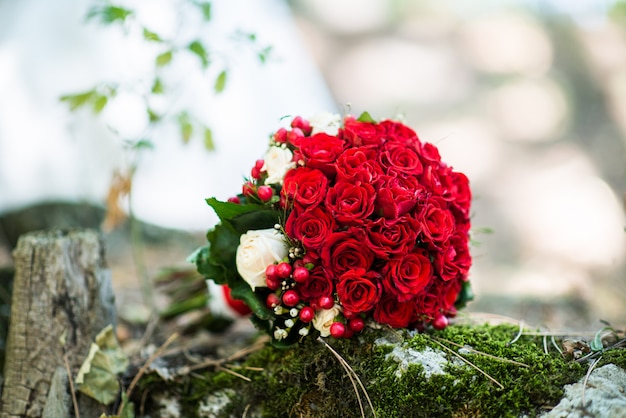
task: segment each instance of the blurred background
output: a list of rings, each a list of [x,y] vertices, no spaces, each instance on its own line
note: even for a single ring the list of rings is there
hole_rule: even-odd
[[[86,108],[70,112],[60,96],[85,91],[104,80],[120,80],[131,87],[154,75],[154,55],[164,52],[161,46],[134,40],[132,25],[99,25],[84,18],[98,1],[61,0],[52,5],[42,0],[0,1],[0,216],[4,216],[4,250],[0,250],[0,264],[10,264],[9,218],[40,202],[61,201],[105,207],[114,171],[134,166],[132,207],[139,220],[183,234],[165,233],[147,243],[146,258],[150,275],[167,266],[184,264],[185,256],[203,242],[203,234],[216,220],[203,202],[206,197],[226,198],[236,193],[255,160],[263,156],[269,134],[283,123],[286,115],[311,116],[322,111],[357,114],[366,110],[376,119],[401,117],[425,141],[437,145],[445,162],[469,176],[473,189],[474,264],[471,275],[476,298],[469,310],[508,315],[541,326],[580,328],[597,325],[602,318],[617,326],[626,324],[626,25],[626,2],[543,0],[494,1],[328,0],[236,0],[211,2],[211,20],[203,27],[185,1],[121,2],[136,11],[137,21],[183,44],[199,38],[215,52],[208,70],[184,57],[159,73],[175,93],[163,109],[188,109],[212,130],[214,150],[208,151],[199,140],[180,141],[179,125],[151,125],[144,98],[134,87],[114,96],[98,116]],[[123,233],[110,244],[110,262],[120,305],[137,282]],[[272,46],[266,61],[236,39],[236,33],[254,34],[254,45]],[[124,145],[148,135],[153,146],[140,154]],[[228,83],[218,95],[212,87],[222,69],[228,69]]]

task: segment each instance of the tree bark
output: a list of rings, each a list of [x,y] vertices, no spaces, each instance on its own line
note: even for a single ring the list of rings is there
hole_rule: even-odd
[[[0,418],[23,417],[40,417],[43,413],[55,372],[65,367],[65,357],[71,370],[70,378],[75,375],[88,352],[93,339],[100,330],[114,321],[114,304],[109,270],[106,269],[103,242],[96,232],[88,230],[34,232],[21,236],[14,252],[15,268],[14,288],[11,309],[11,319],[7,341],[4,385],[0,405]],[[82,416],[99,416],[103,409],[87,399],[80,399]],[[83,412],[83,407],[91,410]]]

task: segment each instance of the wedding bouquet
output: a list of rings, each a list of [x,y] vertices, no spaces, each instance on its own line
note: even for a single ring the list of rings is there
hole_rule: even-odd
[[[395,328],[425,329],[428,325],[440,330],[472,296],[467,277],[471,262],[469,250],[470,208],[471,194],[467,177],[443,163],[435,145],[422,142],[411,128],[392,120],[375,121],[366,112],[358,118],[323,114],[307,120],[295,116],[288,128],[280,128],[272,135],[265,158],[256,162],[240,193],[224,202],[211,198],[206,201],[215,211],[221,222],[207,233],[209,244],[196,255],[198,271],[224,288],[228,296],[240,300],[251,310],[253,323],[269,334],[276,345],[289,345],[309,336],[348,338],[370,325],[385,325]]]

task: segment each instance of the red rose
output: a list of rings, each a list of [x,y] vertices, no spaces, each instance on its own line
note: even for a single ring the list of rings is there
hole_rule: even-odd
[[[380,218],[367,224],[368,242],[369,246],[379,258],[386,259],[395,254],[404,254],[412,251],[415,246],[420,227],[419,223],[413,218],[406,216],[392,220],[388,220],[384,218]]]
[[[396,295],[384,294],[383,295],[380,301],[376,306],[373,316],[374,320],[382,324],[386,324],[394,328],[403,328],[407,327],[413,317],[414,309],[414,301],[403,302],[399,302],[395,296]]]
[[[365,234],[361,229],[351,228],[348,230],[331,234],[322,248],[321,254],[322,264],[328,274],[335,278],[350,270],[361,268],[365,270],[369,270],[374,260],[374,254],[365,244]]]
[[[345,145],[344,141],[334,136],[323,133],[319,133],[308,137],[303,138],[299,143],[299,150],[304,160],[307,167],[321,170],[330,177],[334,177],[335,173],[334,163],[342,152]]]
[[[450,183],[452,187],[451,193],[453,198],[452,203],[464,216],[468,217],[472,197],[468,178],[463,173],[453,172],[450,175]]]
[[[418,202],[418,199],[424,194],[424,190],[417,180],[414,176],[394,176],[386,175],[381,177],[379,181],[376,185],[377,189],[377,194],[375,204],[375,210],[377,214],[389,219],[394,219],[412,210]]]
[[[455,223],[452,213],[447,208],[447,204],[442,198],[430,198],[421,209],[417,217],[421,225],[421,230],[426,242],[436,247],[448,239],[454,231]]]
[[[306,282],[298,284],[297,290],[301,298],[306,301],[317,301],[322,296],[332,296],[333,290],[333,284],[330,277],[329,277],[321,266],[315,266],[309,273],[309,277]]]
[[[376,159],[377,154],[375,150],[367,148],[349,148],[340,155],[335,164],[337,175],[337,181],[347,181],[356,182],[358,181],[373,184],[381,174],[382,170]]]
[[[383,285],[387,293],[396,295],[398,301],[403,302],[410,300],[421,292],[430,283],[433,276],[433,272],[432,265],[429,258],[420,253],[408,253],[410,254],[396,256],[388,261],[383,268]]]
[[[281,195],[285,197],[288,201],[293,201],[297,205],[303,208],[315,206],[322,202],[326,196],[327,190],[328,180],[324,174],[318,170],[305,167],[300,167],[295,169],[288,171],[285,177]]]
[[[392,172],[403,173],[413,175],[417,175],[421,173],[423,168],[416,150],[411,146],[396,142],[387,142],[383,146],[379,155],[379,160],[382,167]]]
[[[301,242],[307,251],[312,250],[318,250],[336,227],[335,221],[322,206],[317,206],[303,211],[296,209],[291,212],[285,224],[285,230],[288,236]]]
[[[471,258],[467,236],[459,233],[451,236],[449,240],[439,250],[434,253],[434,264],[436,273],[440,276],[442,280],[447,281],[459,278],[466,281],[471,263]]]
[[[380,122],[380,126],[384,129],[387,140],[391,142],[397,142],[413,146],[420,145],[420,142],[417,135],[414,130],[401,123],[394,121],[388,120]]]
[[[384,130],[382,126],[378,124],[367,122],[361,122],[353,118],[346,118],[344,121],[344,126],[342,133],[344,140],[353,147],[376,147],[382,143],[384,136]]]
[[[326,207],[331,214],[335,217],[338,222],[346,224],[352,224],[361,222],[371,214],[373,213],[374,207],[375,192],[373,186],[367,183],[351,183],[342,181],[337,183],[332,187],[328,191],[325,202]]]
[[[425,143],[421,145],[420,157],[421,156],[424,165],[434,163],[440,163],[441,159],[438,149],[433,145],[429,143]]]
[[[381,286],[379,282],[379,274],[372,272],[367,272],[363,269],[356,269],[346,272],[340,276],[336,287],[339,300],[342,306],[349,311],[356,314],[367,312],[373,308],[379,300],[382,292]]]

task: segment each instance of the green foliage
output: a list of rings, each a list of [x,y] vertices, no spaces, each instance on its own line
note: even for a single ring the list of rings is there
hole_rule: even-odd
[[[192,8],[176,8],[181,11],[199,13],[202,17],[196,38],[189,42],[177,38],[171,39],[143,25],[137,11],[125,6],[106,0],[88,11],[87,20],[94,20],[105,25],[121,25],[127,38],[139,34],[146,45],[161,45],[161,49],[151,57],[153,64],[152,78],[133,81],[100,82],[95,87],[82,92],[67,94],[59,98],[73,111],[88,106],[97,115],[104,110],[118,91],[127,91],[134,95],[139,95],[146,104],[146,112],[149,118],[145,133],[152,133],[156,124],[173,123],[178,125],[182,142],[186,144],[194,137],[194,132],[202,140],[206,150],[211,151],[215,149],[213,133],[199,115],[195,115],[187,108],[155,110],[149,106],[151,95],[163,95],[167,102],[169,94],[175,94],[175,89],[166,84],[164,71],[176,61],[180,55],[190,54],[198,59],[200,67],[203,71],[215,66],[217,75],[212,84],[214,93],[218,94],[224,91],[228,77],[227,63],[222,59],[218,65],[211,61],[213,50],[201,36],[206,33],[205,27],[212,22],[214,12],[211,1],[199,0],[185,0]],[[271,46],[259,46],[255,33],[240,37],[241,31],[236,31],[235,41],[243,41],[251,47],[262,62],[266,61],[271,50]],[[121,138],[125,142],[137,142],[138,138]],[[228,54],[218,50],[218,55],[225,58]]]
[[[361,122],[375,123],[376,122],[371,115],[367,112],[363,112],[358,118],[357,120]]]

